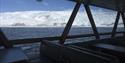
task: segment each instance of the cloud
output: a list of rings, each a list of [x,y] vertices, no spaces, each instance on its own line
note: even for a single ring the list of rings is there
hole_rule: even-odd
[[[71,14],[71,10],[68,10],[64,11],[28,11],[12,12],[4,12],[0,13],[0,27],[3,26],[8,26],[18,23],[18,24],[23,23],[27,26],[42,26],[47,27],[45,26],[49,26],[53,27],[51,26],[58,27],[65,26],[65,22],[66,24],[67,22],[68,21]],[[93,17],[94,15],[95,22],[98,27],[109,27],[113,26],[112,22],[113,24],[115,20],[116,13],[112,12],[93,12]],[[73,24],[73,26],[90,26],[90,23],[87,15],[86,12],[79,12]],[[124,24],[120,24],[121,27]],[[122,23],[121,19],[120,22],[121,23]]]

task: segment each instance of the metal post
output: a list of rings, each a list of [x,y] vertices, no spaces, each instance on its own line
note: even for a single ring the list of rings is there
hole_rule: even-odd
[[[81,5],[81,3],[77,3],[75,6],[75,7],[69,19],[68,23],[67,23],[65,28],[62,34],[59,42],[60,44],[64,44],[65,41],[70,30],[76,16]]]
[[[125,12],[121,12],[121,14],[124,26],[124,31],[125,29]],[[125,32],[124,35],[125,37]]]
[[[0,30],[0,40],[1,44],[6,48],[10,48],[13,47],[12,43],[8,42],[8,40],[5,36],[1,29]]]
[[[123,21],[124,27],[125,29],[125,13],[123,12],[121,12],[122,19]]]
[[[87,13],[89,19],[94,33],[96,38],[96,39],[100,39],[100,37],[95,24],[91,11],[88,4],[84,4],[85,9]]]
[[[113,38],[115,36],[118,24],[120,17],[120,12],[118,10],[116,18],[114,25],[112,32],[111,38],[112,37]]]

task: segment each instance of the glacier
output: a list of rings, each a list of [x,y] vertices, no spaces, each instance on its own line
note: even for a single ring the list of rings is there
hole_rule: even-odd
[[[72,10],[67,10],[63,11],[25,11],[9,12],[0,12],[0,27],[64,27],[68,21],[69,18],[72,12]],[[98,11],[99,12],[93,11],[92,13],[95,20],[95,22],[98,28],[99,27],[112,27],[115,21],[116,15],[117,13],[114,11],[110,12]],[[78,12],[78,13],[75,20],[73,24],[74,27],[89,27],[91,26],[89,20],[85,11],[81,12],[83,11]],[[120,19],[119,26],[123,26],[122,19]]]

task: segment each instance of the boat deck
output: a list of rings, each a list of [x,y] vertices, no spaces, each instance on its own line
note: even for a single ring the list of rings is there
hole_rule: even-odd
[[[34,44],[21,45],[20,45],[16,47],[21,47],[25,54],[28,56],[30,63],[56,63],[50,59],[41,52],[42,53],[39,52],[40,44],[41,43],[36,43],[33,45]]]
[[[41,55],[39,54],[36,55],[37,58],[33,59],[30,60],[30,63],[55,63],[55,62],[51,60],[47,57],[43,55],[42,54],[40,58],[39,56]]]

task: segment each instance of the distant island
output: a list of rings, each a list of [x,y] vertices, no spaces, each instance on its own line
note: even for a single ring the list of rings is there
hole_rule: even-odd
[[[15,23],[10,26],[26,26],[26,24],[24,23]]]

